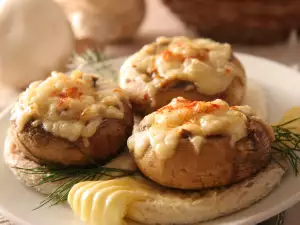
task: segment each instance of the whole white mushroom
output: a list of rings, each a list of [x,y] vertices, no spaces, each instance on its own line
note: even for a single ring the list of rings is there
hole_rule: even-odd
[[[74,36],[69,23],[63,11],[58,4],[51,0],[0,0],[0,78],[1,82],[7,85],[18,88],[24,88],[32,81],[45,78],[52,70],[60,70],[64,67],[72,53],[74,48]]]
[[[134,36],[143,20],[145,13],[145,0],[54,0],[62,6],[72,26],[77,43],[77,48],[81,49],[81,45],[85,46],[96,46],[131,38]]]

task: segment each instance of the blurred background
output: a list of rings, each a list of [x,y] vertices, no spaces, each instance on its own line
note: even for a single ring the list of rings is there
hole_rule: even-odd
[[[298,70],[300,63],[298,37],[300,26],[300,0],[184,0],[54,0],[0,0],[0,94],[14,96],[13,92],[24,89],[31,81],[45,78],[52,70],[65,71],[74,53],[81,54],[88,49],[99,52],[107,58],[130,55],[145,44],[150,42],[159,36],[167,36],[184,35],[194,37],[207,37],[222,42],[227,42],[234,45],[234,51],[247,53],[264,57],[283,63]],[[7,104],[12,98],[6,98],[7,100],[0,102],[0,107]]]
[[[128,38],[121,35],[117,35],[112,26],[110,32],[115,34],[114,38],[110,40],[105,38],[108,34],[98,36],[95,40],[98,44],[106,46],[104,51],[111,56],[121,56],[130,54],[138,49],[144,44],[154,40],[158,36],[162,35],[167,36],[182,35],[208,37],[221,42],[228,42],[234,45],[234,51],[244,52],[272,59],[291,66],[298,66],[300,59],[299,54],[300,46],[297,42],[297,29],[300,30],[300,1],[296,0],[221,0],[184,0],[127,0],[126,3],[128,10],[126,14],[123,10],[124,16],[119,22],[117,18],[111,23],[116,23],[120,30],[124,29],[127,30],[131,26],[137,29],[132,32]],[[123,7],[118,3],[123,1],[106,1],[117,7]],[[131,24],[125,24],[130,21],[124,19],[129,17],[136,17],[136,21],[132,18]],[[76,19],[70,19],[75,31],[76,29]],[[129,4],[130,1],[134,6],[130,7]],[[141,20],[141,24],[136,23]],[[59,2],[64,0],[56,0]]]
[[[294,67],[300,63],[300,44],[297,44],[297,29],[300,30],[300,1],[296,0],[223,0],[188,0],[184,1],[180,0],[146,0],[146,14],[138,32],[134,37],[133,43],[109,46],[106,49],[109,54],[114,55],[124,55],[129,54],[136,49],[160,35],[171,36],[177,35],[200,36],[209,37],[221,42],[228,42],[234,45],[234,50],[269,58]]]

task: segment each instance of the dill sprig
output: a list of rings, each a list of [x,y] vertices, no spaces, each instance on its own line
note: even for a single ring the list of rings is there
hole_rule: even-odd
[[[290,125],[300,120],[300,117],[293,119],[284,123],[278,125],[272,126],[275,136],[275,140],[272,145],[272,149],[274,150],[274,153],[278,153],[282,155],[287,159],[293,170],[296,176],[299,172],[298,165],[300,162],[300,157],[298,152],[300,152],[300,134],[299,134],[295,132],[290,128],[286,128],[285,126]]]
[[[50,204],[50,206],[56,205],[64,202],[67,200],[68,194],[72,187],[76,184],[80,182],[94,180],[105,180],[114,179],[127,176],[132,176],[137,175],[137,171],[102,166],[98,166],[94,165],[96,166],[85,168],[68,167],[46,166],[42,166],[34,168],[26,168],[14,167],[24,173],[29,174],[41,175],[42,177],[39,183],[33,186],[38,186],[43,184],[50,183],[60,182],[58,187],[41,202],[39,206],[34,209],[34,210],[38,209],[47,204]]]
[[[72,57],[71,58],[69,66],[68,64],[68,69],[71,70],[80,70],[89,73],[94,73],[100,76],[101,76],[112,79],[113,81],[117,81],[118,77],[118,72],[112,65],[110,59],[107,55],[102,52],[98,50],[86,49],[83,53],[79,54],[74,52]]]

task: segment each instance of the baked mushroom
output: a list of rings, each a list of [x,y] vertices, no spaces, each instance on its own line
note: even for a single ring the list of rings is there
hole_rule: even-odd
[[[172,38],[160,37],[153,43],[146,45],[139,51],[127,59],[122,66],[120,72],[120,86],[128,92],[131,101],[133,105],[134,110],[144,115],[150,113],[163,106],[168,104],[174,98],[180,96],[192,100],[211,101],[209,100],[221,99],[227,102],[231,105],[240,105],[244,96],[246,81],[245,72],[239,60],[233,54],[230,44],[223,44],[207,39],[189,39],[185,37],[174,37]]]
[[[20,96],[12,111],[11,124],[11,129],[13,141],[16,145],[18,150],[22,151],[28,158],[41,164],[80,165],[85,165],[104,160],[117,154],[122,147],[126,145],[126,141],[132,130],[133,122],[133,115],[130,103],[123,91],[112,83],[97,76],[75,71],[70,76],[60,73],[54,72],[45,80],[32,83]]]
[[[128,140],[128,146],[139,168],[144,175],[155,182],[168,187],[184,189],[199,189],[216,187],[233,184],[251,176],[258,172],[267,165],[270,159],[270,148],[271,143],[274,139],[273,131],[270,127],[252,113],[250,106],[235,106],[231,107],[225,102],[219,99],[211,102],[191,101],[179,97],[172,100],[170,104],[147,116],[142,120],[135,130],[133,135]]]

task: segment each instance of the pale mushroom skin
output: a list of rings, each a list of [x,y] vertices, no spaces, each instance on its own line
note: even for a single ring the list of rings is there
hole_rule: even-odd
[[[0,2],[0,46],[1,50],[0,57],[0,79],[2,83],[8,86],[20,89],[24,89],[33,81],[46,78],[52,70],[66,71],[66,67],[74,49],[75,45],[75,39],[70,25],[61,8],[56,3],[51,0],[46,0],[42,1],[38,0],[6,0]]]
[[[146,8],[144,0],[126,0],[128,1],[116,0],[112,1],[108,0],[55,0],[61,7],[64,11],[70,22],[76,39],[77,48],[102,46],[104,44],[115,42],[119,42],[125,40],[130,39],[134,36],[143,20]]]

